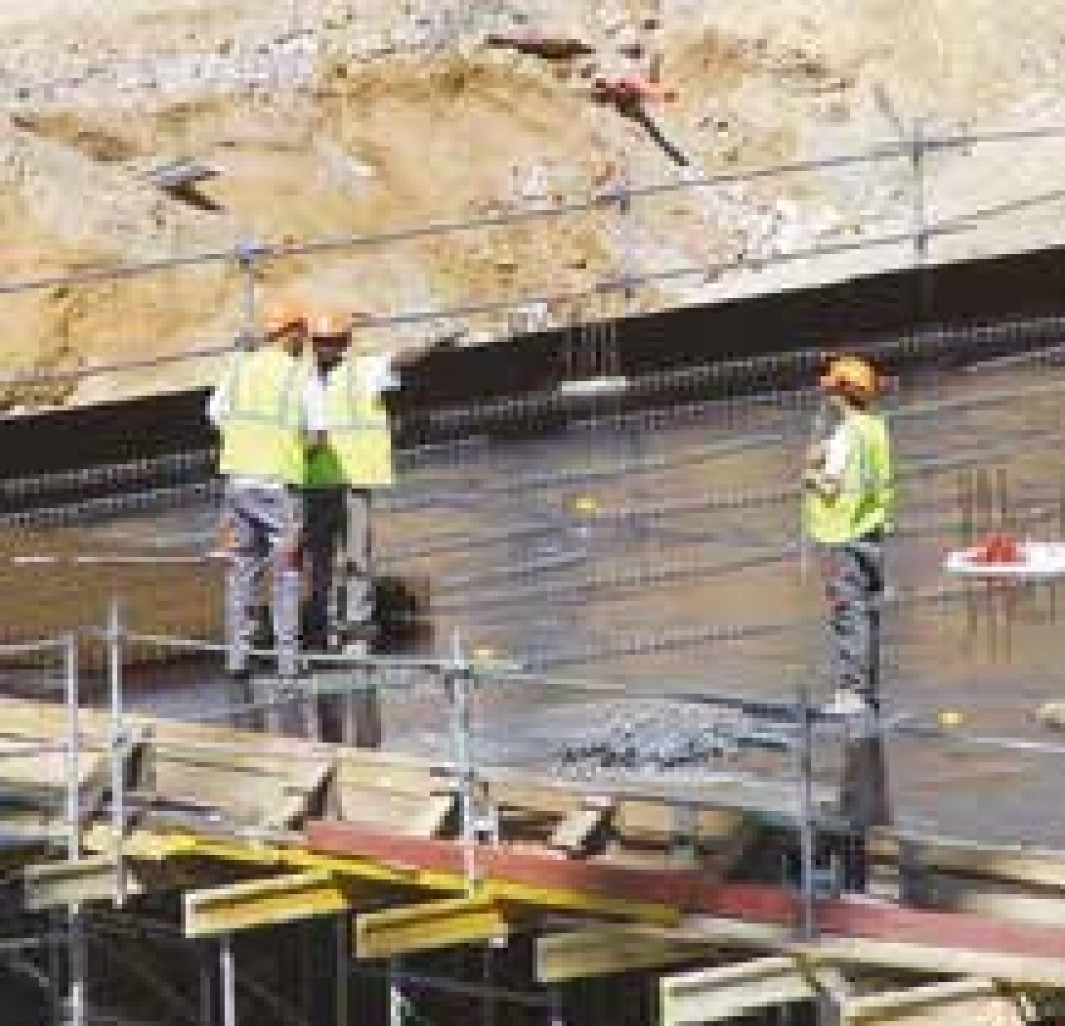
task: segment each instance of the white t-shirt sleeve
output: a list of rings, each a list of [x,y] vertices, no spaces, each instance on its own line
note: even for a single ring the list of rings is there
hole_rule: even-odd
[[[825,478],[836,481],[841,480],[844,474],[849,456],[850,433],[842,422],[836,429],[826,444],[826,451],[825,460],[822,472]]]
[[[308,376],[304,391],[304,410],[306,430],[311,433],[325,432],[328,428],[325,395],[325,384],[318,373],[312,373]]]
[[[228,387],[228,378],[216,387],[210,393],[206,406],[206,415],[211,424],[219,429],[227,413],[229,404]]]
[[[383,353],[361,358],[358,364],[359,375],[357,381],[357,386],[364,394],[377,397],[387,390],[398,388],[400,384],[399,377],[393,366],[393,357],[391,353]]]

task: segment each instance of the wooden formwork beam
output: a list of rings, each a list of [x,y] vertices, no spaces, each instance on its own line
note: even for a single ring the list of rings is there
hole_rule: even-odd
[[[975,1026],[1022,1026],[1033,1021],[1034,1005],[1025,995],[1009,992],[990,980],[974,978],[921,985],[910,988],[855,998],[846,1002],[840,1010],[840,1026]]]
[[[143,888],[133,875],[123,871],[121,883],[117,865],[111,856],[76,859],[25,866],[22,872],[24,906],[30,911],[39,911],[72,905],[115,900],[121,886],[127,895],[141,893]]]
[[[339,914],[349,908],[348,899],[331,875],[325,872],[315,871],[275,876],[231,885],[188,892],[183,895],[183,916],[185,937],[192,938],[221,935],[264,926],[281,924],[318,916]]]
[[[672,931],[658,931],[626,924],[597,926],[550,934],[536,939],[535,968],[537,981],[548,984],[639,970],[663,968],[704,959],[715,950],[714,942],[680,935]]]
[[[483,943],[506,938],[510,930],[510,921],[499,901],[487,897],[469,896],[420,903],[359,915],[354,926],[355,951],[359,959],[385,958],[408,953],[476,943]]]
[[[918,869],[981,879],[1011,882],[1024,886],[1032,886],[1057,890],[1065,894],[1065,853],[1049,851],[1040,852],[1016,847],[980,844],[951,839],[904,833],[881,829],[874,832],[870,846],[870,857],[877,862],[898,865],[910,864]]]
[[[770,1008],[797,1002],[817,999],[819,992],[817,986],[795,958],[783,956],[766,958],[666,977],[660,980],[661,1026],[693,1026],[722,1021]]]

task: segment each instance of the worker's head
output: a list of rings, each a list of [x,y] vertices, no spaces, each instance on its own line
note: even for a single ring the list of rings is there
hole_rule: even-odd
[[[273,304],[267,311],[264,324],[264,337],[268,343],[280,347],[294,357],[302,354],[307,337],[307,314],[302,304],[290,300]]]
[[[850,356],[843,356],[833,359],[824,375],[820,378],[820,387],[834,401],[844,406],[864,408],[874,400],[880,390],[880,378],[875,368],[868,362],[858,357]]]
[[[337,310],[326,308],[315,312],[310,319],[309,329],[315,360],[319,367],[328,369],[338,364],[344,357],[351,344],[351,317]]]

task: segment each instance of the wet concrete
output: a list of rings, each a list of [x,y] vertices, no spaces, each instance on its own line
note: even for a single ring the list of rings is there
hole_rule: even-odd
[[[386,572],[430,583],[435,637],[423,647],[445,652],[457,637],[472,654],[546,667],[528,678],[485,683],[475,704],[481,756],[513,765],[543,762],[543,729],[565,734],[625,712],[626,694],[670,699],[665,715],[685,716],[685,697],[727,692],[755,699],[790,699],[804,683],[817,701],[828,695],[818,575],[800,559],[798,508],[792,500],[729,505],[724,501],[793,484],[812,415],[781,400],[709,406],[685,414],[641,415],[617,424],[606,405],[599,421],[551,437],[440,449],[406,474],[377,519]],[[907,597],[961,585],[941,571],[945,551],[960,544],[973,477],[967,470],[908,478],[900,486],[899,535],[889,543],[889,584],[901,600],[887,611],[884,695],[888,719],[934,724],[943,710],[960,712],[962,721],[938,739],[899,737],[891,743],[891,779],[898,822],[950,836],[1065,847],[1065,828],[1056,786],[1065,758],[976,747],[961,741],[967,733],[1048,740],[1032,718],[1040,703],[1065,694],[1059,639],[1065,599],[1048,586],[989,591],[981,585],[948,601],[912,601]],[[166,559],[142,566],[3,565],[0,575],[0,619],[10,637],[36,636],[103,621],[110,595],[121,594],[124,617],[134,630],[215,639],[220,637],[221,567],[216,563],[175,563],[213,545],[213,510],[193,506],[159,517],[126,518],[88,529],[10,534],[0,540],[5,555],[158,554]],[[1061,378],[1061,371],[1045,368],[929,378],[891,403],[909,413],[894,419],[898,463],[903,473],[959,455],[984,462],[994,485],[1004,473],[1007,496],[993,495],[993,512],[1035,538],[1061,537],[1063,417],[1057,393],[914,416],[915,403],[972,398],[999,389],[1033,389]],[[128,680],[132,702],[171,715],[199,714],[222,701],[216,661],[146,664],[143,645]],[[398,749],[448,754],[440,682],[409,679],[384,697],[387,741]],[[775,623],[778,629],[740,640],[696,640],[713,628]],[[818,761],[826,779],[838,770],[838,744],[825,740]],[[42,677],[10,667],[7,687],[32,692]],[[759,757],[750,761],[757,771],[790,774],[791,760]],[[692,773],[726,772],[747,764],[708,761]],[[712,451],[743,439],[750,443],[739,453]],[[410,548],[432,541],[436,551],[418,556]]]

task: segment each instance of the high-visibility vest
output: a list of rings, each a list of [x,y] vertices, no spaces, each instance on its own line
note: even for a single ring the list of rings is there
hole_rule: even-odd
[[[329,373],[325,391],[326,445],[313,451],[308,461],[306,487],[313,488],[344,486],[356,488],[388,487],[393,481],[393,465],[392,442],[388,414],[380,396],[369,392],[363,386],[365,363],[361,357],[348,357]]]
[[[847,413],[841,427],[847,434],[847,457],[838,493],[829,499],[813,489],[806,491],[804,503],[804,522],[806,532],[814,541],[827,544],[843,544],[857,540],[877,530],[889,528],[893,498],[891,454],[885,418],[879,414],[852,410]]]
[[[294,485],[302,484],[305,470],[305,427],[304,398],[307,376],[307,365],[276,347],[235,354],[230,367],[219,425],[222,438],[220,470],[223,475],[252,477]]]

